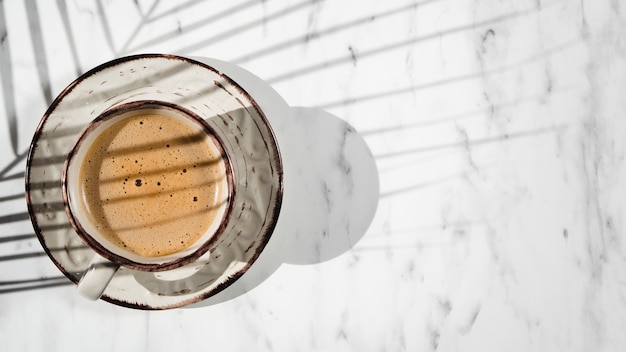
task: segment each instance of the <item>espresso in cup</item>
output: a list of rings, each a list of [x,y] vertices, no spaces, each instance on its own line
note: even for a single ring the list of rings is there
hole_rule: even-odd
[[[82,237],[104,257],[140,270],[163,270],[180,265],[201,255],[218,236],[228,210],[230,167],[220,142],[205,122],[188,112],[166,104],[138,102],[117,108],[100,116],[85,132],[75,148],[77,153],[69,158],[65,183],[68,197],[70,219]]]
[[[84,202],[85,211],[102,236],[115,245],[142,256],[155,257],[179,252],[199,240],[217,218],[219,208],[227,188],[222,157],[216,147],[209,144],[203,132],[180,119],[153,111],[143,111],[114,123],[100,134],[88,149],[82,162],[79,175],[80,195]]]

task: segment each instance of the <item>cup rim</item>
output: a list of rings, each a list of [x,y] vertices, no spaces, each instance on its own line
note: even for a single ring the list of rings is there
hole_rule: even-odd
[[[234,177],[230,157],[227,153],[220,137],[206,121],[193,112],[179,105],[165,101],[153,100],[139,100],[118,105],[108,109],[87,124],[79,134],[66,157],[62,168],[61,185],[63,204],[70,224],[80,238],[97,253],[108,260],[121,266],[141,271],[156,272],[174,269],[194,262],[209,251],[218,241],[223,234],[232,215],[233,209],[232,200],[236,191],[234,185]],[[212,139],[224,162],[226,178],[227,203],[218,227],[209,238],[196,249],[190,253],[167,261],[155,263],[146,263],[130,259],[108,249],[89,233],[75,216],[69,189],[68,170],[78,151],[87,136],[100,125],[124,113],[145,108],[162,108],[174,110],[198,124],[208,137]]]

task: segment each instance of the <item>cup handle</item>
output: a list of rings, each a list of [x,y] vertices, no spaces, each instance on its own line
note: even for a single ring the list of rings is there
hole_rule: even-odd
[[[80,295],[88,299],[93,300],[99,299],[115,274],[120,266],[108,260],[97,254],[96,254],[89,265],[89,266],[79,281],[77,286],[77,290]]]

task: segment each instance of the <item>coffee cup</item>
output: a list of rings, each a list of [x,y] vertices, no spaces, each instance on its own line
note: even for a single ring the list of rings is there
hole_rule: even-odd
[[[161,309],[179,307],[203,300],[227,288],[247,272],[256,261],[272,237],[281,213],[284,172],[280,136],[274,133],[274,127],[280,128],[280,118],[290,116],[290,107],[268,84],[251,84],[218,59],[190,58],[167,54],[139,54],[115,59],[88,70],[62,90],[44,114],[33,137],[27,160],[26,175],[26,200],[34,230],[51,260],[77,287],[83,296],[129,307]],[[198,160],[183,159],[191,154],[182,148],[200,148]],[[178,151],[171,161],[158,159],[159,153]],[[125,134],[128,144],[117,145],[111,136]],[[158,233],[165,233],[157,245],[150,244]],[[132,129],[140,127],[154,130],[143,133]],[[188,131],[186,136],[178,135],[176,131]],[[162,138],[163,131],[174,135]]]
[[[62,178],[63,197],[67,214],[70,222],[81,239],[95,251],[96,255],[78,283],[79,294],[91,299],[99,299],[119,267],[154,272],[175,269],[210,253],[224,232],[232,206],[231,199],[234,190],[233,175],[230,161],[220,137],[206,121],[190,110],[171,102],[152,100],[137,100],[132,102],[116,104],[103,112],[87,125],[66,158]]]

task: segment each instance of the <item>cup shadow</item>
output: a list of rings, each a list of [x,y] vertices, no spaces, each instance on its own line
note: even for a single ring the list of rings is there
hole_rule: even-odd
[[[339,118],[322,109],[299,107],[291,107],[289,115],[276,117],[280,121],[272,121],[273,125],[280,126],[274,130],[280,143],[284,170],[284,193],[280,216],[271,238],[257,260],[244,275],[227,288],[203,301],[187,307],[192,308],[204,307],[228,301],[249,292],[269,278],[282,264],[311,265],[328,261],[348,251],[363,237],[375,214],[379,197],[379,183],[377,167],[368,146],[354,128]]]

